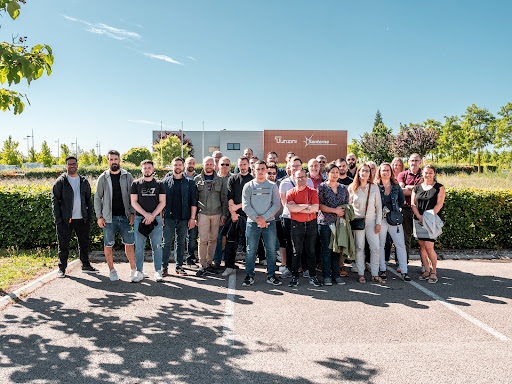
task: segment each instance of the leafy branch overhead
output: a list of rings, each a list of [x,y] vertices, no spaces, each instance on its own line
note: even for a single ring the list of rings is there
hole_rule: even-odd
[[[34,80],[40,78],[46,70],[48,77],[51,73],[54,59],[51,47],[48,45],[36,45],[31,50],[13,43],[0,42],[0,83],[4,84],[7,82],[9,86],[20,83],[24,78],[29,85]],[[23,97],[28,101],[27,96],[3,87],[0,91],[0,108],[4,111],[14,109],[14,114],[19,114],[23,112],[24,108]],[[25,3],[25,0],[0,0],[0,11],[5,11],[14,21],[19,15],[20,6],[19,3]]]

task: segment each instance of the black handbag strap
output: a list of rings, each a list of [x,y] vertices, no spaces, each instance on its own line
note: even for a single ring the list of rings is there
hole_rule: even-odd
[[[369,188],[366,202],[365,209],[364,221],[366,225],[366,216],[368,203],[371,190],[371,185],[373,184],[369,183],[368,184]]]

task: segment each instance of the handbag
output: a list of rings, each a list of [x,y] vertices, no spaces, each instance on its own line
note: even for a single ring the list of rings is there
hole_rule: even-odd
[[[397,226],[403,223],[403,216],[401,212],[391,211],[386,214],[386,220],[389,225],[393,226]]]
[[[371,185],[373,184],[369,184],[369,188],[366,203],[365,210],[365,214],[363,218],[354,218],[350,223],[352,231],[353,230],[364,230],[365,228],[365,223],[367,208],[369,197],[371,190]]]

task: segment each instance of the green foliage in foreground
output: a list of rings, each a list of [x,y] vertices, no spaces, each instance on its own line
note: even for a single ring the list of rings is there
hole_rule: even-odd
[[[498,190],[460,189],[448,188],[442,214],[445,225],[443,234],[439,239],[438,247],[443,248],[463,249],[470,248],[512,248],[512,190]],[[3,219],[0,222],[0,248],[15,247],[28,248],[56,246],[56,236],[51,209],[50,187],[44,186],[31,187],[27,186],[17,186],[15,187],[0,187],[0,214]],[[92,225],[91,236],[91,249],[103,249],[102,233],[95,220]],[[72,247],[76,247],[76,242],[72,242]]]

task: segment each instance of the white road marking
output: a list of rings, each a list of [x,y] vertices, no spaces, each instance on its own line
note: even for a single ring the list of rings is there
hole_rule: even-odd
[[[510,338],[495,330],[491,327],[487,325],[479,320],[466,313],[453,304],[449,303],[444,299],[427,289],[421,285],[411,280],[410,284],[416,288],[440,303],[452,311],[456,313],[473,324],[477,326],[494,336],[498,339],[502,341],[511,341]],[[401,278],[401,275],[392,268],[388,267],[388,271]]]
[[[235,274],[230,275],[228,281],[228,290],[226,300],[224,315],[223,336],[223,340],[225,344],[230,345],[234,344],[233,332],[234,328],[234,305],[236,282],[236,272]]]

